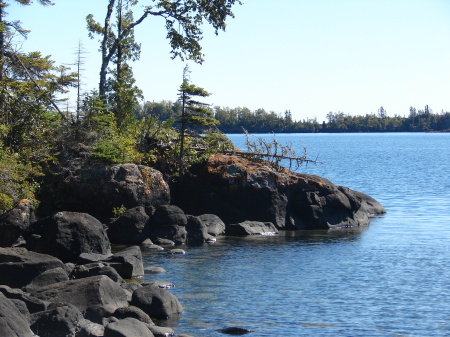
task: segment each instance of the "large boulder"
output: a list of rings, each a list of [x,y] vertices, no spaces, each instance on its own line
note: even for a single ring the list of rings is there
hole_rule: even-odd
[[[31,329],[30,330],[29,323],[27,317],[20,312],[11,300],[10,300],[3,295],[3,293],[0,293],[0,336],[5,337],[31,337],[35,336]]]
[[[216,154],[211,156],[205,164],[200,164],[192,167],[190,175],[186,175],[182,181],[172,189],[172,202],[183,209],[187,213],[195,215],[210,213],[216,214],[227,224],[239,223],[248,220],[252,221],[271,222],[279,229],[326,229],[336,227],[346,227],[367,224],[371,216],[385,213],[384,208],[376,200],[362,193],[334,185],[327,179],[312,175],[296,173],[281,167],[277,169],[264,163],[250,161],[241,157]]]
[[[190,244],[201,244],[207,242],[215,242],[216,238],[208,233],[208,229],[207,225],[200,220],[199,217],[187,215],[188,222],[186,226],[187,234],[187,239]]]
[[[66,269],[64,263],[60,260],[50,255],[31,252],[24,248],[0,248],[0,284],[7,285],[14,288],[20,288],[28,284],[39,275],[48,270],[56,268]]]
[[[48,176],[47,189],[58,198],[58,205],[53,206],[66,210],[106,216],[112,215],[113,209],[122,206],[128,209],[141,205],[147,209],[170,203],[170,190],[168,185],[164,180],[161,172],[147,166],[132,164],[120,164],[111,166],[99,165],[89,165],[84,162],[76,161],[71,161],[63,165],[58,166],[53,169],[53,174]]]
[[[273,224],[269,222],[249,221],[245,221],[237,224],[231,224],[226,226],[226,234],[235,236],[258,235],[269,235],[278,234],[278,230]]]
[[[35,220],[34,209],[33,204],[28,200],[24,199],[19,202],[18,205],[4,214],[0,215],[0,247],[11,247],[22,234],[23,232],[27,230],[31,223]]]
[[[215,236],[217,236],[221,235],[225,233],[225,224],[217,215],[211,214],[203,214],[198,216],[197,217],[197,218],[200,222],[206,226],[208,234]]]
[[[141,244],[144,240],[148,238],[150,231],[149,217],[142,206],[138,206],[128,210],[109,225],[108,234],[111,242],[119,244]]]
[[[16,301],[15,302],[16,305],[18,301],[23,303],[26,307],[29,313],[33,313],[45,310],[46,308],[46,303],[39,299],[34,297],[27,293],[26,293],[20,289],[12,288],[8,286],[4,285],[0,285],[0,293],[4,294],[8,299]]]
[[[74,305],[83,312],[90,307],[101,307],[107,312],[111,314],[118,308],[128,305],[126,294],[119,284],[113,281],[108,276],[100,275],[57,283],[40,288],[34,291],[32,295],[42,300],[55,303],[66,303]]]
[[[33,314],[32,319],[31,329],[40,336],[50,337],[71,336],[75,336],[81,326],[85,323],[82,314],[78,308],[72,305],[61,305],[46,311]]]
[[[111,248],[110,243],[103,225],[97,219],[86,213],[68,212],[59,212],[34,223],[30,226],[30,234],[27,239],[27,247],[31,250],[52,255],[60,259],[65,262],[76,261],[80,254],[85,253],[109,254]]]
[[[181,313],[183,309],[177,298],[167,290],[161,288],[155,285],[147,285],[135,290],[132,296],[131,305],[135,306],[141,309],[151,317],[159,319],[168,319],[172,315]]]
[[[177,243],[185,243],[187,239],[187,233],[186,229],[187,221],[187,217],[183,210],[176,206],[172,205],[164,205],[157,208],[154,213],[151,219],[151,230],[150,234],[151,238],[156,239],[168,239],[173,241]]]
[[[104,332],[104,337],[154,337],[153,333],[152,333],[144,323],[134,318],[127,318],[111,323],[106,326]]]
[[[37,289],[44,286],[60,282],[68,281],[69,279],[68,274],[66,270],[60,267],[51,269],[45,271],[39,275],[34,278],[25,288],[26,292],[31,292],[32,290]]]
[[[131,279],[140,277],[144,276],[144,269],[143,265],[142,254],[139,246],[130,246],[114,254],[110,257],[103,261],[110,266],[115,269],[120,276],[125,279]]]

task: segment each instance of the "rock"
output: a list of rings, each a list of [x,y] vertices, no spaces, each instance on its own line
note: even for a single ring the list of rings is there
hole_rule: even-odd
[[[9,337],[33,337],[35,336],[29,326],[29,323],[26,316],[21,313],[14,304],[14,303],[3,295],[3,293],[0,293],[0,336]]]
[[[187,215],[188,222],[186,228],[188,234],[187,237],[189,244],[200,244],[208,242],[215,242],[216,239],[208,233],[207,225],[201,222],[198,217]]]
[[[122,320],[108,324],[105,328],[104,337],[155,337],[145,324],[136,319],[132,318],[126,318]]]
[[[384,208],[372,198],[362,193],[332,184],[329,180],[313,175],[295,173],[283,168],[276,170],[270,166],[262,163],[252,162],[240,157],[217,154],[211,156],[206,164],[194,165],[191,169],[191,174],[185,176],[183,180],[172,188],[172,203],[180,207],[186,212],[193,215],[211,213],[216,214],[227,224],[240,223],[248,220],[252,221],[271,222],[279,229],[326,229],[334,227],[356,226],[368,223],[371,215],[385,213]]]
[[[68,274],[64,269],[59,267],[59,268],[50,269],[45,271],[36,277],[25,287],[25,291],[30,292],[38,288],[48,285],[69,280]]]
[[[153,240],[158,244],[158,238],[163,239],[168,239],[180,244],[186,242],[187,236],[187,232],[185,227],[187,224],[187,218],[185,213],[179,207],[171,205],[165,205],[157,208],[154,214],[151,219],[151,231],[150,235]]]
[[[131,246],[120,251],[114,254],[110,257],[103,261],[115,269],[123,279],[130,279],[144,276],[144,269],[142,259],[142,254],[139,246]]]
[[[151,208],[170,203],[170,190],[168,185],[164,180],[161,172],[147,166],[131,164],[120,164],[111,166],[97,165],[88,165],[79,161],[70,161],[53,168],[53,173],[47,177],[47,189],[53,191],[54,197],[58,199],[60,209],[71,211],[82,212],[110,217],[114,208],[123,206],[128,209],[138,206],[142,206],[148,210],[147,214],[151,214]]]
[[[225,334],[236,335],[243,335],[254,331],[246,329],[245,328],[235,327],[229,327],[227,328],[220,329],[216,330],[218,331]]]
[[[34,207],[29,200],[24,199],[19,202],[18,205],[4,214],[0,215],[0,247],[11,247],[22,234],[31,225],[29,224],[35,220]]]
[[[110,254],[110,243],[102,224],[96,219],[90,215],[85,213],[67,212],[59,212],[34,223],[30,227],[30,233],[39,235],[40,238],[26,246],[31,250],[52,255],[66,262],[76,261],[79,255],[83,253],[87,253]]]
[[[103,337],[104,335],[104,327],[103,325],[88,321],[85,322],[87,323],[83,325],[80,329],[80,330],[76,336],[77,337]]]
[[[110,257],[113,254],[106,254],[88,253],[83,253],[79,255],[76,262],[78,263],[76,264],[88,264],[94,262],[98,262],[106,259]]]
[[[32,293],[33,296],[48,302],[60,303],[62,302],[74,305],[84,312],[88,307],[99,306],[109,313],[113,313],[118,308],[123,307],[128,305],[126,295],[124,291],[119,284],[113,281],[107,276],[102,275],[62,282],[40,288]]]
[[[168,251],[169,254],[176,255],[182,255],[186,254],[185,250],[177,248],[178,249],[172,249]]]
[[[150,231],[149,217],[146,213],[144,207],[140,206],[126,210],[125,213],[115,220],[109,225],[108,234],[111,242],[119,244],[141,244],[144,240],[148,238]]]
[[[159,238],[155,238],[154,240],[156,244],[164,246],[174,246],[175,244],[175,242],[171,240],[167,239]]]
[[[206,225],[208,233],[209,234],[213,236],[217,236],[221,235],[225,233],[225,224],[217,215],[211,214],[204,214],[197,216],[197,218],[202,224]]]
[[[166,327],[162,327],[154,325],[155,326],[148,326],[149,330],[152,332],[155,337],[170,337],[174,336],[174,331],[172,328]]]
[[[119,319],[124,319],[129,317],[134,318],[146,324],[151,325],[155,325],[149,316],[149,315],[139,308],[134,306],[130,306],[128,307],[118,308],[113,314],[113,316]]]
[[[97,263],[92,263],[83,265],[79,265],[74,268],[70,275],[70,279],[76,279],[85,278],[93,276],[103,275],[107,276],[112,280],[116,282],[124,282],[123,279],[117,272],[114,268],[110,266],[100,262],[95,262]]]
[[[33,313],[41,311],[46,310],[46,303],[39,299],[26,293],[19,289],[12,288],[8,286],[4,285],[0,285],[0,292],[10,300],[17,300],[22,302],[26,305],[27,309],[30,313]]]
[[[36,277],[47,270],[58,268],[64,269],[65,266],[61,260],[49,255],[31,252],[24,248],[0,248],[0,284],[7,285],[13,288],[21,288],[27,285]]]
[[[146,285],[134,291],[132,298],[131,305],[138,307],[148,314],[150,317],[160,319],[168,319],[172,315],[181,313],[183,309],[177,298],[167,290],[159,288],[158,286],[150,285]]]
[[[226,225],[226,235],[242,236],[249,235],[269,235],[278,234],[278,230],[273,224],[269,222],[247,221],[241,223]]]
[[[34,322],[31,326],[32,331],[40,336],[50,337],[71,336],[75,336],[78,331],[80,326],[84,323],[84,319],[80,311],[77,307],[70,305],[62,305],[47,311],[34,314]]]

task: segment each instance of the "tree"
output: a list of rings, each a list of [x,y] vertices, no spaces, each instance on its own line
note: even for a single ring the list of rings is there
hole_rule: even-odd
[[[217,126],[218,122],[213,116],[213,113],[208,104],[200,102],[195,99],[197,97],[207,97],[211,95],[204,89],[191,84],[188,77],[190,67],[186,66],[183,72],[183,81],[179,90],[179,100],[182,105],[181,115],[179,119],[180,129],[180,152],[179,156],[180,168],[181,173],[183,169],[183,160],[185,149],[185,140],[188,130],[195,130],[197,127],[197,131],[202,130],[207,127]]]
[[[216,35],[219,30],[225,30],[227,17],[234,17],[231,8],[235,3],[241,4],[241,0],[213,0],[209,1],[199,0],[179,0],[175,1],[163,0],[154,0],[155,5],[144,6],[142,12],[137,20],[133,20],[124,25],[117,36],[112,32],[113,26],[111,19],[113,13],[116,0],[108,0],[107,9],[104,24],[95,21],[92,14],[87,16],[87,23],[91,38],[95,34],[101,35],[101,46],[102,62],[100,71],[99,92],[101,98],[105,96],[107,69],[113,57],[117,54],[120,43],[129,36],[137,25],[141,23],[149,16],[164,18],[171,49],[172,58],[180,57],[183,61],[186,58],[202,64],[203,58],[202,49],[200,44],[203,34],[201,27],[204,21],[210,24],[214,28]],[[138,0],[125,0],[126,4],[130,6],[130,9],[138,4]]]

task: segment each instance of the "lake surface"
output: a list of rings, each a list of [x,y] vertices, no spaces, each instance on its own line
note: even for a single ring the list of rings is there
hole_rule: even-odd
[[[386,215],[374,219],[369,226],[351,229],[305,232],[287,232],[277,236],[237,238],[222,237],[215,244],[192,247],[183,245],[188,254],[180,256],[171,256],[166,253],[144,253],[144,264],[165,267],[166,273],[153,276],[148,274],[144,279],[170,281],[177,286],[170,291],[177,296],[185,310],[179,319],[168,323],[177,333],[186,333],[195,336],[227,336],[215,330],[226,327],[238,326],[253,330],[249,337],[278,336],[450,336],[450,133],[371,133],[367,134],[281,134],[276,137],[281,142],[290,142],[301,150],[305,145],[310,158],[325,162],[325,164],[302,166],[298,171],[317,175],[327,178],[337,185],[343,185],[370,195],[383,204],[387,211]],[[244,149],[245,136],[241,135],[228,135],[236,145]]]

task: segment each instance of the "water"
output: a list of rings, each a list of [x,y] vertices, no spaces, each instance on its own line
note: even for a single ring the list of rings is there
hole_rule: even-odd
[[[274,237],[221,238],[216,244],[185,248],[187,255],[171,256],[165,253],[144,253],[145,264],[164,267],[168,272],[155,276],[146,275],[146,280],[166,280],[177,285],[172,291],[179,299],[185,310],[179,319],[167,322],[178,333],[186,333],[196,336],[227,336],[215,331],[220,328],[238,326],[255,331],[247,336],[450,336],[450,133],[399,133],[394,134],[294,134],[276,136],[280,142],[289,141],[301,148],[306,145],[310,157],[323,161],[327,164],[302,166],[299,171],[323,176],[335,183],[369,194],[383,204],[387,211],[386,215],[374,219],[370,225],[359,228],[327,231],[300,232],[287,232]],[[244,139],[243,135],[229,135],[236,144],[243,148]]]

